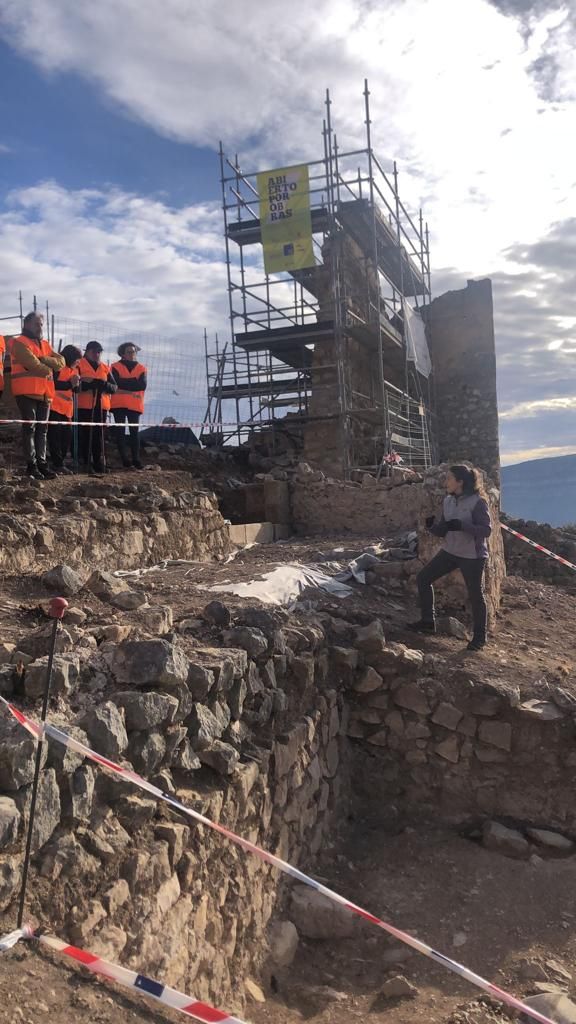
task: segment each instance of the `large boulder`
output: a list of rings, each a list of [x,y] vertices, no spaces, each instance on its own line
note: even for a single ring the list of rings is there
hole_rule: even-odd
[[[189,736],[194,750],[199,751],[207,749],[216,739],[220,739],[227,725],[222,719],[206,706],[196,703],[188,721]]]
[[[146,640],[128,640],[105,651],[105,656],[111,671],[117,682],[142,687],[153,685],[161,685],[167,688],[186,682],[188,678],[189,662],[182,649],[165,640],[159,638]]]
[[[34,775],[36,744],[32,736],[14,721],[3,718],[0,721],[0,790],[11,792],[16,791],[32,782]],[[42,765],[46,763],[47,753],[47,744],[42,745]]]
[[[10,798],[3,796],[0,799],[0,850],[16,841],[17,837],[20,820],[20,813],[14,801]]]
[[[340,938],[347,938],[355,935],[356,921],[355,916],[348,910],[322,894],[304,885],[296,885],[292,891],[290,910],[290,917],[298,932],[308,938],[315,939],[327,939],[331,941]]]
[[[126,727],[128,731],[142,731],[151,730],[167,722],[172,722],[178,710],[178,700],[175,696],[161,693],[151,692],[142,693],[133,691],[123,691],[113,695],[113,699],[116,704],[124,709]]]
[[[85,730],[94,749],[105,757],[116,759],[122,755],[128,746],[128,739],[123,716],[116,705],[110,701],[99,705],[88,712],[83,719],[80,724]]]
[[[79,684],[80,674],[79,670],[80,666],[78,657],[68,653],[68,655],[56,655],[53,660],[51,683],[51,692],[55,694],[70,694],[76,690]],[[44,693],[46,684],[49,655],[47,655],[29,664],[26,668],[24,685],[26,696],[32,699],[39,699]]]
[[[43,574],[41,578],[42,584],[49,589],[54,591],[63,596],[71,596],[77,593],[81,589],[84,584],[83,578],[77,571],[66,564],[58,564]]]
[[[112,574],[95,569],[85,584],[85,589],[92,593],[101,600],[105,602],[109,602],[120,594],[129,592],[130,588],[124,580],[114,577]]]

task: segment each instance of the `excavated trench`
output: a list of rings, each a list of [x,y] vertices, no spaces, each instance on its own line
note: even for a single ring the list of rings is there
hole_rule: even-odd
[[[486,661],[471,665],[454,656],[453,640],[431,641],[424,652],[390,640],[406,583],[381,577],[348,604],[311,593],[295,612],[252,606],[242,598],[210,602],[197,584],[211,575],[208,564],[191,585],[186,568],[175,578],[154,574],[124,583],[86,568],[117,547],[134,529],[142,532],[142,550],[120,553],[125,566],[157,561],[162,539],[156,516],[166,520],[169,537],[190,538],[188,556],[199,560],[227,553],[226,529],[217,510],[205,495],[180,508],[161,496],[118,491],[53,499],[80,502],[81,537],[63,532],[62,508],[45,504],[44,545],[33,534],[20,592],[11,578],[10,600],[20,593],[20,615],[8,620],[2,652],[2,693],[37,715],[51,627],[43,625],[37,597],[49,595],[38,573],[71,551],[78,579],[65,578],[74,608],[59,637],[51,720],[114,761],[125,762],[190,807],[323,880],[347,897],[521,994],[538,985],[568,985],[561,973],[574,955],[571,912],[564,897],[575,879],[574,724],[569,689],[563,680],[543,686],[515,682]],[[206,827],[191,825],[160,802],[70,751],[50,746],[42,770],[29,905],[30,916],[68,941],[252,1019],[290,1023],[304,1019],[343,1021],[370,1012],[373,1020],[479,1022],[501,1019],[498,1009],[475,1000],[475,992],[438,966],[413,956],[382,932],[325,903]],[[21,727],[5,718],[0,724],[0,902],[7,931],[14,923],[32,779],[33,743]],[[65,998],[80,1021],[93,1014],[93,1000],[77,1001],[55,981],[47,1006],[57,1024]],[[20,991],[19,965],[33,954],[17,950],[6,955],[3,984]],[[114,994],[110,1006],[98,1004],[99,1020],[140,1011]],[[126,516],[105,536],[99,510]],[[43,967],[55,980],[64,968],[49,958]],[[261,571],[269,554],[263,549],[251,571]],[[251,569],[248,553],[237,570]],[[169,1019],[160,1007],[151,1019]]]

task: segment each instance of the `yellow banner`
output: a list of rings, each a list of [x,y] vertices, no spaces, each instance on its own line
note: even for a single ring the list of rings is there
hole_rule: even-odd
[[[315,265],[313,248],[308,165],[300,165],[260,173],[257,177],[260,206],[261,234],[264,254],[265,270],[268,274],[307,268]]]

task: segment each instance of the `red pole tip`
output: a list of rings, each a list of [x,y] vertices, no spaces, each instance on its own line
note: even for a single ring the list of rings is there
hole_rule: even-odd
[[[64,616],[66,611],[69,606],[67,600],[61,597],[55,597],[50,600],[49,611],[50,617],[58,619],[62,619]]]

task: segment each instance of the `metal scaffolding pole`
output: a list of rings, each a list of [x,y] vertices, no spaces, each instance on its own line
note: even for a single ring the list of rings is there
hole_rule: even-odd
[[[364,86],[365,116],[366,137],[368,160],[369,194],[372,222],[374,268],[376,288],[376,306],[378,349],[378,370],[380,385],[382,405],[382,423],[386,445],[390,446],[390,421],[388,403],[384,373],[384,359],[381,320],[381,298],[379,274],[378,245],[377,233],[375,196],[373,174],[370,104],[370,93],[367,79],[365,79]]]

